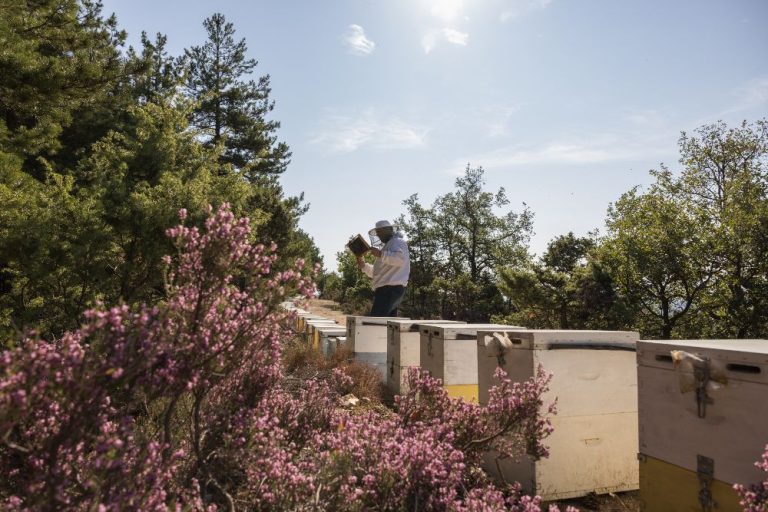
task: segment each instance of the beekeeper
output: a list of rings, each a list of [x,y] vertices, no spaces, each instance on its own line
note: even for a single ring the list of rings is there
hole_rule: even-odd
[[[362,254],[357,256],[357,265],[364,273],[372,279],[372,286],[374,290],[374,298],[370,316],[387,317],[397,317],[398,308],[404,297],[410,271],[409,251],[406,243],[390,222],[386,220],[376,222],[375,227],[368,232],[372,240],[377,239],[381,241],[380,248],[372,247],[369,252],[375,257],[373,265],[364,261]]]

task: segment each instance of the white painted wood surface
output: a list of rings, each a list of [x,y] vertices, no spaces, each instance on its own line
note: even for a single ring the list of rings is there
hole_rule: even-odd
[[[376,367],[380,374],[382,382],[386,383],[387,373],[386,365],[387,353],[387,322],[396,318],[388,317],[347,316],[346,332],[347,344],[354,354],[356,360],[370,364]]]
[[[464,322],[445,320],[408,320],[398,319],[388,321],[387,344],[387,387],[395,394],[402,394],[408,392],[407,379],[407,373],[410,368],[420,367],[420,330],[422,326],[446,324],[464,324]]]
[[[520,481],[526,491],[542,495],[545,500],[561,499],[586,495],[591,492],[602,493],[638,489],[637,378],[634,345],[639,336],[636,332],[612,331],[579,331],[535,330],[509,331],[505,333],[512,343],[503,350],[493,340],[493,329],[477,332],[479,397],[481,405],[488,402],[488,390],[494,383],[493,374],[499,366],[515,381],[520,382],[532,378],[540,364],[544,371],[553,375],[549,390],[544,396],[545,407],[557,398],[558,413],[551,418],[555,432],[543,442],[551,449],[549,458],[535,461],[525,455],[518,464],[506,459],[496,460],[493,452],[485,456],[485,469],[494,476],[509,481]]]
[[[445,325],[425,325],[420,327],[420,347],[419,354],[421,367],[430,372],[433,377],[441,379],[444,385],[477,384],[477,351],[476,338],[478,330],[499,329],[514,329],[514,327],[497,324],[449,324]]]
[[[639,418],[640,452],[692,471],[697,469],[697,454],[714,460],[714,478],[729,483],[756,483],[765,475],[754,466],[768,441],[768,340],[675,340],[670,341],[642,341],[638,342]],[[718,379],[726,382],[710,384],[707,395],[712,402],[706,404],[703,418],[699,416],[696,393],[689,385],[695,381],[691,368],[680,364],[676,370],[671,358],[671,351],[679,350],[710,359],[710,367]]]

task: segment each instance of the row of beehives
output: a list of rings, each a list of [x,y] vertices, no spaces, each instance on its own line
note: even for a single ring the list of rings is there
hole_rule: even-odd
[[[521,482],[525,490],[551,500],[640,488],[640,500],[645,511],[741,510],[731,484],[758,482],[762,474],[753,464],[768,441],[768,342],[760,340],[640,341],[637,332],[532,330],[502,325],[348,316],[346,329],[325,319],[305,315],[303,329],[314,345],[328,353],[344,338],[357,359],[374,364],[393,393],[405,392],[407,370],[418,365],[442,380],[449,395],[486,404],[496,368],[501,366],[514,381],[521,382],[533,376],[539,365],[553,377],[544,403],[557,399],[558,412],[551,420],[555,431],[546,441],[551,453],[548,459],[512,461],[486,455],[486,470],[497,479]]]
[[[281,304],[282,308],[294,312],[293,323],[290,327],[303,339],[310,344],[316,349],[320,350],[326,355],[330,355],[338,348],[346,344],[346,327],[337,323],[336,321],[317,315],[312,314],[305,310],[296,307],[292,302],[288,301]]]

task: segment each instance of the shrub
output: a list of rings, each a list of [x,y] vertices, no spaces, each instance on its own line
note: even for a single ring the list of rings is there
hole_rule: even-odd
[[[481,452],[491,447],[515,457],[525,451],[537,457],[547,453],[541,442],[551,428],[538,414],[548,377],[541,374],[525,384],[513,384],[500,373],[501,384],[493,390],[487,407],[449,399],[438,381],[418,372],[412,373],[409,394],[397,399],[396,414],[350,413],[338,407],[340,395],[352,386],[351,378],[339,369],[326,374],[326,378],[287,383],[280,360],[291,316],[277,307],[284,297],[297,291],[308,297],[314,289],[310,279],[302,277],[300,260],[295,270],[274,272],[275,248],[251,244],[248,219],[235,219],[226,204],[207,219],[204,232],[181,225],[167,231],[179,252],[167,259],[167,301],[156,306],[97,308],[86,313],[84,326],[55,342],[29,337],[17,348],[0,353],[0,503],[8,509],[145,510],[187,509],[316,510],[540,510],[539,499],[523,496],[516,487],[501,489],[492,486],[477,466]]]

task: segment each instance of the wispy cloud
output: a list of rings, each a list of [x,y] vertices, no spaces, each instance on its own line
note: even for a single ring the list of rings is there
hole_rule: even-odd
[[[723,114],[731,114],[747,110],[760,108],[768,105],[768,77],[760,77],[751,80],[736,90],[734,95],[735,99],[732,105],[723,112]]]
[[[453,44],[465,46],[467,45],[469,34],[453,29],[449,28],[445,28],[441,31],[446,41]]]
[[[474,165],[481,165],[489,169],[500,170],[524,166],[553,165],[575,166],[625,161],[643,160],[669,157],[674,155],[674,142],[671,146],[668,140],[675,141],[667,135],[632,135],[628,133],[623,135],[595,134],[591,137],[571,138],[550,141],[537,144],[507,146],[452,162],[449,172],[470,161]]]
[[[424,146],[429,129],[422,125],[405,121],[395,116],[384,115],[372,109],[368,109],[357,115],[347,115],[333,114],[329,115],[322,121],[320,129],[312,136],[310,142],[315,145],[324,146],[329,153],[350,153],[362,148],[383,149],[410,149]]]
[[[348,49],[349,53],[360,56],[366,56],[370,54],[374,51],[376,45],[373,40],[368,39],[363,28],[360,25],[352,24],[348,28],[342,38],[344,43]]]
[[[552,0],[507,0],[499,18],[503,22],[505,22],[519,18],[528,13],[545,8],[551,4]]]
[[[425,53],[427,54],[431,53],[440,42],[447,42],[455,45],[466,46],[468,42],[469,34],[448,27],[438,30],[432,30],[424,34],[421,41],[422,47]]]

